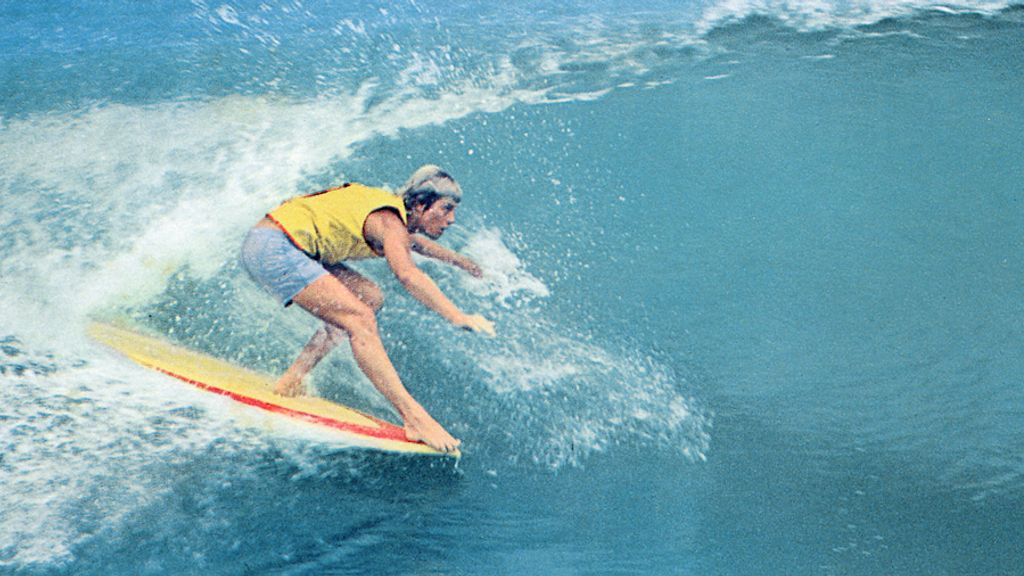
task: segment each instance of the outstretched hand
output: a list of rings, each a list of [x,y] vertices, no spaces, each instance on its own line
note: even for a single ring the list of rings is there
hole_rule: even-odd
[[[477,333],[482,333],[488,336],[493,337],[497,335],[494,327],[494,323],[483,316],[478,314],[466,315],[459,321],[454,324],[465,330]]]
[[[457,265],[474,277],[479,278],[483,278],[483,271],[479,265],[468,257],[462,256],[461,255]]]

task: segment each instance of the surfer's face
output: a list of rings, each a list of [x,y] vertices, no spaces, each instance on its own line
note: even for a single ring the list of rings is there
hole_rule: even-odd
[[[434,239],[438,239],[455,220],[455,213],[458,203],[451,198],[441,197],[428,207],[422,204],[418,205],[413,209],[412,220],[416,230]]]

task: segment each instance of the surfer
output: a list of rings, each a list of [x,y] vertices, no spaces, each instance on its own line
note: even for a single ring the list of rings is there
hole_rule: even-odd
[[[272,210],[250,230],[243,244],[241,262],[252,278],[285,306],[295,303],[324,322],[278,381],[274,392],[288,396],[304,394],[303,378],[347,335],[355,360],[374,386],[395,406],[403,420],[406,437],[443,451],[453,451],[461,444],[427,413],[404,387],[379,337],[375,314],[384,301],[381,289],[373,282],[346,265],[348,261],[382,256],[403,287],[415,298],[460,329],[494,336],[494,324],[481,315],[463,313],[413,261],[410,250],[458,267],[479,278],[483,272],[474,261],[435,242],[453,222],[463,192],[455,179],[435,165],[426,165],[416,170],[396,195],[384,189],[354,183],[289,200]]]

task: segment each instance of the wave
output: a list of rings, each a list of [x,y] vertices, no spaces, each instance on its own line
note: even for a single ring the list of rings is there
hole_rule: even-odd
[[[342,93],[305,97],[238,95],[138,103],[101,101],[79,108],[7,116],[0,124],[0,222],[6,233],[0,241],[0,300],[6,304],[0,330],[10,360],[1,368],[5,402],[1,419],[17,423],[2,436],[3,507],[0,561],[19,566],[66,563],[98,533],[116,533],[132,516],[174,497],[163,478],[198,458],[224,459],[251,473],[267,452],[280,453],[304,474],[316,476],[325,471],[319,455],[267,445],[255,434],[240,433],[233,419],[199,396],[165,388],[160,376],[131,367],[82,340],[82,328],[91,316],[114,309],[166,327],[171,336],[265,368],[279,366],[307,334],[311,324],[294,313],[268,338],[267,299],[254,292],[233,262],[243,232],[269,207],[287,196],[347,179],[352,156],[377,139],[417,138],[415,131],[517,106],[598,98],[601,94],[522,82],[522,71],[509,59],[498,62],[486,77],[426,90],[418,88],[432,73],[427,63],[415,64],[391,86],[375,78]],[[588,456],[621,442],[673,448],[689,458],[700,459],[707,447],[706,418],[682,390],[686,384],[648,357],[626,347],[581,341],[570,324],[538,322],[549,290],[507,246],[499,232],[471,222],[460,241],[495,273],[486,284],[464,285],[442,273],[446,289],[461,290],[477,301],[491,301],[509,328],[510,349],[494,351],[448,343],[455,359],[477,367],[461,394],[477,394],[456,405],[449,391],[433,399],[463,431],[507,456],[479,460],[494,470],[524,462],[546,471],[585,462]],[[367,382],[343,384],[376,408]],[[567,369],[547,371],[556,353]],[[431,373],[413,370],[411,380],[426,380]],[[338,394],[339,385],[323,384],[327,394]],[[352,364],[343,352],[334,364]]]
[[[200,418],[200,411],[216,411],[200,397],[162,389],[160,377],[113,359],[80,339],[81,327],[91,314],[111,308],[156,315],[174,336],[251,365],[277,370],[312,328],[309,322],[292,313],[268,337],[271,306],[233,266],[235,248],[249,224],[282,198],[356,176],[354,156],[372,156],[378,139],[407,141],[408,166],[434,159],[415,156],[433,149],[422,131],[527,106],[600,100],[614,90],[637,90],[677,81],[682,65],[719,55],[726,31],[762,29],[766,20],[792,34],[859,29],[894,17],[908,23],[923,15],[1020,18],[1006,3],[838,2],[728,1],[660,13],[582,14],[571,6],[548,22],[521,11],[502,19],[493,13],[480,32],[458,16],[436,23],[420,45],[397,33],[417,23],[434,23],[434,14],[397,12],[313,18],[334,21],[327,29],[365,42],[347,68],[317,80],[315,71],[337,63],[338,52],[297,49],[287,30],[268,35],[279,22],[239,5],[192,3],[220,53],[232,53],[242,71],[217,88],[187,83],[149,97],[128,96],[110,76],[82,76],[105,87],[67,105],[42,99],[14,103],[32,89],[6,96],[0,126],[0,288],[3,405],[0,409],[0,485],[0,563],[58,563],[73,558],[75,547],[99,532],[117,531],[122,519],[167,500],[164,477],[203,457],[228,460],[255,477],[266,454],[280,454],[301,475],[317,477],[326,472],[320,456],[298,448],[270,447],[256,435],[241,435],[229,418]],[[469,223],[452,240],[486,265],[492,276],[481,282],[433,269],[443,286],[499,318],[505,345],[497,347],[438,329],[437,320],[402,299],[388,304],[402,336],[419,331],[415,343],[390,341],[413,383],[446,382],[447,387],[415,391],[465,438],[496,449],[471,456],[495,474],[523,464],[544,472],[586,463],[593,455],[625,444],[670,451],[700,461],[708,448],[711,417],[688,392],[692,383],[637,347],[589,332],[572,318],[551,313],[557,292],[500,230],[482,223],[467,205]],[[996,490],[1019,481],[1019,462],[1012,460],[1007,476],[991,480]],[[346,382],[358,395],[373,405],[370,384]],[[700,70],[696,77],[727,84],[731,75]],[[255,68],[272,68],[281,74],[239,81]],[[519,150],[533,161],[549,151],[540,144]],[[521,127],[487,137],[516,142]],[[323,381],[323,392],[340,396],[339,387]],[[352,365],[342,352],[331,367]],[[832,60],[833,52],[800,56]]]

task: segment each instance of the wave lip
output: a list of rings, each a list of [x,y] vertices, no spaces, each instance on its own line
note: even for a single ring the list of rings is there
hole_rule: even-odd
[[[885,19],[907,17],[918,13],[932,11],[953,15],[964,14],[994,15],[1016,4],[1003,0],[984,0],[950,3],[921,0],[858,0],[848,1],[826,0],[722,0],[705,8],[694,23],[694,29],[703,36],[715,29],[753,17],[765,17],[778,21],[799,31],[808,32],[832,29],[844,29],[874,24]]]

